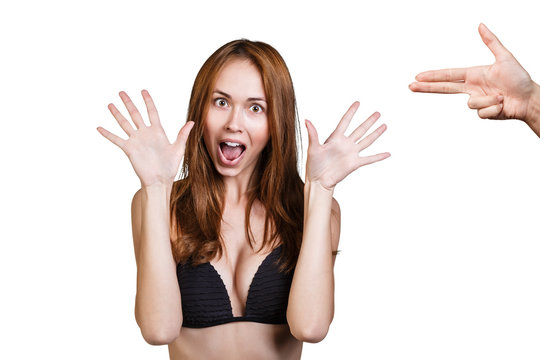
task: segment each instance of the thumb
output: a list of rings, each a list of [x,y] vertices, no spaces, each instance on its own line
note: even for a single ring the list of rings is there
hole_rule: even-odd
[[[316,145],[314,144],[319,145],[319,141],[317,132],[315,127],[314,126],[310,121],[306,119],[305,122],[305,124],[307,129],[309,144],[309,146]]]
[[[177,149],[180,154],[183,155],[188,137],[194,125],[194,121],[188,121],[180,130],[174,143],[174,145]]]
[[[510,52],[504,47],[500,41],[487,27],[487,26],[481,23],[478,30],[483,41],[494,55],[497,60],[503,57],[508,55],[512,56]]]

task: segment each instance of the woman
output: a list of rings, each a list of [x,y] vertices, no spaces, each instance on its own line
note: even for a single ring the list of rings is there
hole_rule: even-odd
[[[294,90],[287,67],[277,51],[265,43],[237,40],[222,46],[203,65],[194,83],[186,122],[173,145],[168,143],[149,92],[142,91],[151,126],[145,125],[140,114],[124,91],[120,95],[137,129],[133,127],[111,103],[109,109],[129,138],[124,140],[99,127],[101,134],[126,152],[141,182],[141,189],[135,194],[132,204],[133,236],[138,273],[135,315],[145,340],[151,344],[169,344],[170,359],[300,359],[303,341],[318,342],[325,337],[333,317],[334,297],[333,265],[340,234],[340,209],[332,196],[335,185],[358,167],[385,159],[388,153],[359,158],[358,153],[376,140],[387,128],[383,125],[361,140],[380,115],[375,113],[348,136],[344,134],[358,106],[357,102],[352,105],[327,141],[320,145],[314,125],[306,121],[309,138],[305,185],[298,174],[296,141],[298,128]],[[174,181],[180,162],[184,156],[183,180]]]

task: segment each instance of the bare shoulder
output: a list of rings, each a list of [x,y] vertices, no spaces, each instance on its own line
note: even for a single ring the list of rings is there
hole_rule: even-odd
[[[332,198],[332,205],[331,209],[332,213],[332,216],[340,216],[341,211],[340,206],[338,202],[335,198]]]
[[[131,207],[132,232],[136,260],[138,263],[138,250],[140,241],[141,231],[142,218],[141,209],[141,205],[142,189],[139,189],[134,195],[132,200]]]
[[[180,233],[180,229],[176,216],[171,216],[170,231],[171,240],[175,242],[178,238]],[[175,180],[173,184],[171,192],[171,196],[178,193],[183,188],[187,185],[187,181],[185,179],[181,179],[179,180]],[[174,205],[179,206],[178,202]]]
[[[142,189],[140,189],[135,192],[131,204],[132,226],[133,230],[138,230],[135,228],[140,228],[141,216],[141,205]],[[135,225],[140,225],[136,227]]]
[[[341,221],[341,210],[339,204],[335,198],[332,199],[331,214],[331,219],[330,223],[331,231],[332,252],[336,252],[338,249],[340,235]]]
[[[141,188],[135,192],[131,204],[132,233],[136,260],[138,263],[138,252],[140,242],[142,225],[142,207],[143,189]],[[178,238],[179,230],[177,226],[175,217],[173,216],[171,220],[170,227],[170,237],[173,242]],[[173,182],[174,183],[172,188],[174,192],[180,184],[182,180]]]
[[[141,214],[141,205],[142,189],[138,189],[135,193],[132,199],[131,205],[132,225],[132,226],[134,226],[136,221],[140,226]]]

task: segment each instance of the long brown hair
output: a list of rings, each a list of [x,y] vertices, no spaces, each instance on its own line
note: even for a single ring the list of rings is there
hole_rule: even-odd
[[[189,104],[187,120],[195,123],[187,141],[181,174],[182,180],[174,182],[171,194],[171,224],[179,224],[173,228],[172,245],[175,260],[182,263],[191,260],[194,265],[209,261],[223,253],[221,232],[224,186],[222,177],[215,168],[204,143],[203,136],[204,123],[215,83],[220,71],[229,60],[236,59],[247,59],[260,70],[268,106],[267,113],[270,138],[260,157],[249,184],[245,220],[245,232],[251,248],[254,240],[249,221],[252,206],[257,199],[262,203],[266,213],[262,249],[269,245],[275,246],[280,241],[282,245],[281,270],[288,271],[294,269],[300,248],[303,229],[303,183],[298,173],[297,162],[297,140],[300,132],[293,84],[287,66],[278,52],[268,44],[241,39],[227,43],[214,52],[203,65],[195,79]]]

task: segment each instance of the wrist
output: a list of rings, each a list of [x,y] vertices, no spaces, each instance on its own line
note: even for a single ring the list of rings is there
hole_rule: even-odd
[[[333,188],[329,189],[324,186],[318,181],[314,181],[306,180],[304,188],[304,207],[305,215],[313,211],[318,212],[325,211],[322,209],[326,209],[327,211],[331,211],[332,204],[333,198]]]
[[[151,194],[159,194],[166,193],[168,196],[172,190],[173,182],[154,182],[156,183],[148,184],[141,184],[141,188],[144,193],[148,195]]]
[[[304,193],[319,192],[329,194],[329,195],[333,195],[334,191],[334,187],[329,188],[320,183],[318,180],[311,180],[307,178],[306,179],[304,189]]]

